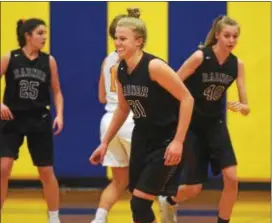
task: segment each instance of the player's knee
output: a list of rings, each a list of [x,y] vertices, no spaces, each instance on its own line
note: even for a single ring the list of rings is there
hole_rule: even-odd
[[[131,200],[131,209],[133,214],[133,218],[134,222],[141,223],[150,223],[154,222],[155,218],[155,216],[151,207],[153,203],[153,201],[147,200],[137,197],[133,196]]]
[[[1,161],[1,178],[4,179],[9,178],[11,171],[12,165],[12,161],[8,159],[2,158]]]
[[[230,177],[225,177],[224,180],[224,189],[229,190],[236,190],[234,191],[238,190],[238,180],[237,176],[228,176]]]
[[[224,178],[223,176],[224,182],[224,189],[229,190],[238,190],[238,178],[236,173],[236,169],[234,168],[227,168],[229,169],[225,169],[223,172]]]
[[[193,198],[199,195],[202,189],[202,185],[200,184],[196,185],[185,186],[187,187],[187,195],[189,198]]]
[[[128,186],[128,180],[126,179],[113,179],[111,183],[112,185],[119,190],[125,190]]]
[[[116,169],[113,169],[113,177],[112,184],[113,182],[116,186],[116,187],[125,189],[126,188],[127,188],[129,182],[128,181],[128,167],[127,169],[123,168],[122,169],[118,168],[122,171],[116,171]]]
[[[53,167],[39,167],[38,169],[40,177],[41,182],[44,183],[48,183],[55,179],[55,175],[53,169]]]

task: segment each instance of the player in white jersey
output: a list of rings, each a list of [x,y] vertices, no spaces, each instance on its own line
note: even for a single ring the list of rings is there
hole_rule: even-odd
[[[115,66],[118,64],[119,60],[118,54],[114,51],[107,56],[103,64],[99,88],[99,99],[101,103],[106,103],[105,108],[106,112],[102,118],[100,125],[100,134],[102,140],[106,131],[109,126],[118,102],[117,103],[116,83],[115,79],[116,75],[116,71]],[[102,164],[103,166],[116,167],[126,167],[129,165],[130,147],[132,130],[134,126],[134,122],[132,118],[132,112],[122,127],[119,131],[117,135],[110,144]]]
[[[113,177],[111,182],[102,193],[95,217],[92,223],[106,223],[109,210],[119,199],[128,186],[128,171],[130,152],[131,137],[134,126],[134,122],[132,118],[132,113],[131,113],[122,127],[109,145],[107,152],[102,163],[103,166],[111,167]],[[111,122],[114,112],[118,105],[117,89],[116,82],[116,66],[118,66],[119,60],[118,54],[114,51],[106,57],[102,65],[101,74],[99,84],[99,101],[105,105],[106,112],[102,118],[100,125],[100,138],[102,139]],[[115,37],[115,31],[118,21],[122,18],[128,15],[117,15],[112,21],[109,28],[109,34],[113,40]]]

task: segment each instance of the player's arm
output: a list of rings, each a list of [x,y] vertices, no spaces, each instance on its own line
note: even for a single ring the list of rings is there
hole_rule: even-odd
[[[101,69],[100,77],[99,82],[98,94],[99,102],[103,104],[106,104],[107,103],[106,98],[105,82],[104,77],[104,71],[103,73],[105,61],[107,59],[105,59],[102,64]]]
[[[179,117],[179,121],[177,131],[173,141],[176,141],[180,143],[183,143],[186,133],[188,129],[191,118],[193,108],[194,100],[189,91],[183,83],[179,77],[166,63],[158,59],[155,59],[150,62],[149,67],[150,75],[152,80],[155,81],[173,95],[176,99],[180,101]]]
[[[199,67],[203,60],[203,52],[200,50],[198,50],[189,57],[182,65],[177,72],[180,77],[182,80],[182,81],[186,80],[189,76],[193,74],[198,67]]]
[[[61,118],[62,120],[63,118],[64,102],[63,95],[61,90],[59,78],[57,65],[56,61],[53,56],[50,56],[50,62],[51,80],[51,88],[53,95],[54,102],[56,110],[56,116]]]
[[[116,134],[123,124],[127,118],[129,114],[130,110],[130,108],[123,94],[122,86],[120,82],[117,80],[116,79],[117,85],[118,101],[118,105],[114,113],[113,117],[105,135],[103,139],[102,138],[102,143],[108,145],[112,139]]]
[[[117,80],[116,81],[117,85],[118,105],[115,111],[111,120],[111,122],[107,130],[105,135],[101,141],[101,143],[95,150],[90,157],[89,160],[93,165],[96,165],[103,162],[107,149],[108,146],[111,141],[123,124],[127,118],[129,114],[130,109],[128,104],[124,97],[121,83]],[[113,68],[117,70],[118,66],[119,65],[117,65]]]
[[[250,111],[247,98],[247,94],[245,84],[245,76],[244,65],[242,61],[240,60],[238,60],[238,74],[236,82],[239,96],[239,100],[242,105],[242,107],[240,111],[242,115],[248,115]]]
[[[10,53],[8,53],[8,54],[2,57],[1,59],[0,74],[0,79],[6,72],[9,64],[10,58]]]
[[[0,106],[1,119],[4,120],[10,120],[14,119],[13,115],[9,108],[4,104],[1,101]],[[10,59],[10,53],[1,58],[0,76],[0,82],[1,80],[1,76],[5,74],[8,68],[9,63]],[[0,84],[1,86],[1,81]]]

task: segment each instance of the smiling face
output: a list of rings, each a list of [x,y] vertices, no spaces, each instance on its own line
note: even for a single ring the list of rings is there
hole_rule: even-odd
[[[239,35],[239,27],[236,25],[223,25],[221,30],[218,32],[216,34],[217,43],[220,47],[222,49],[225,51],[230,52],[234,49],[237,43]]]
[[[130,27],[121,26],[117,26],[115,36],[115,41],[114,41],[116,49],[118,54],[121,59],[127,59],[131,57],[136,51],[141,49],[143,44],[143,39],[137,35],[137,33]]]
[[[47,38],[47,33],[46,26],[44,25],[39,25],[30,33],[26,33],[25,36],[27,44],[28,44],[32,47],[38,50],[42,49],[45,45]]]

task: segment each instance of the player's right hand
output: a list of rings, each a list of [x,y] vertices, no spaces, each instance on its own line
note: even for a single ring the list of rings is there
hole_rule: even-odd
[[[107,149],[107,144],[103,143],[102,142],[92,154],[89,159],[90,163],[94,165],[98,165],[100,162],[102,165]]]
[[[0,107],[1,115],[1,119],[4,120],[10,120],[14,119],[12,112],[10,110],[5,104],[1,103]]]
[[[168,146],[165,152],[164,157],[165,160],[164,165],[166,166],[170,166],[177,165],[181,160],[183,149],[183,144],[177,141],[173,140]]]

